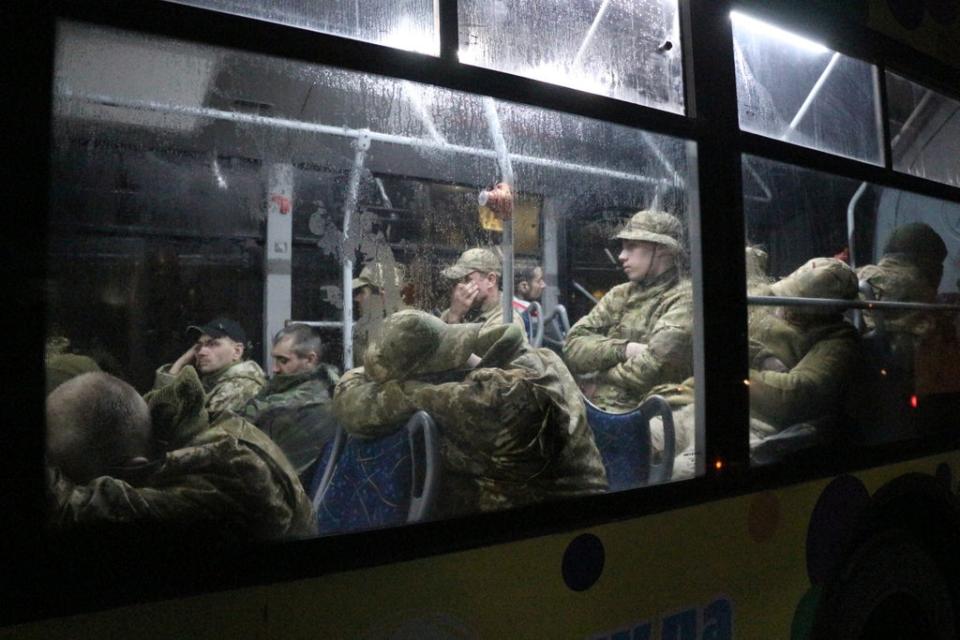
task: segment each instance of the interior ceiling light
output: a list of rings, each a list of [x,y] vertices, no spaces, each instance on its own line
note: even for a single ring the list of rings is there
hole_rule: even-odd
[[[774,38],[784,43],[815,54],[826,53],[830,51],[826,46],[752,17],[736,11],[732,11],[729,16],[736,27],[750,30],[768,37]]]

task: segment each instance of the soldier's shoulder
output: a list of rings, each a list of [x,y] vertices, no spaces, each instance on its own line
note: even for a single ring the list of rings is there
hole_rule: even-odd
[[[232,412],[227,411],[220,414],[211,426],[209,438],[228,437],[246,445],[254,445],[265,454],[273,458],[279,457],[279,450],[274,442],[260,429],[251,421]]]
[[[621,298],[626,298],[632,293],[635,288],[632,282],[628,281],[614,286],[603,296],[603,300],[609,297],[612,299]]]
[[[230,380],[237,380],[242,378],[246,378],[262,384],[266,383],[266,376],[259,364],[252,360],[246,360],[237,363],[230,367],[225,373],[221,380],[223,382]]]
[[[692,303],[692,298],[693,292],[691,279],[687,278],[681,278],[671,287],[664,292],[663,296],[663,300],[670,304],[681,304]]]
[[[601,308],[609,309],[623,307],[637,288],[630,282],[625,282],[614,286],[603,295],[598,304],[594,309]]]

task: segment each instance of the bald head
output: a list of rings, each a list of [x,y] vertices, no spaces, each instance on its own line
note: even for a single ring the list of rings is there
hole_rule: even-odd
[[[47,435],[47,455],[49,464],[59,467],[66,476],[77,482],[85,482],[103,475],[110,475],[113,468],[144,462],[148,456],[151,431],[150,409],[132,386],[106,373],[93,372],[80,375],[62,384],[48,395],[46,403]]]

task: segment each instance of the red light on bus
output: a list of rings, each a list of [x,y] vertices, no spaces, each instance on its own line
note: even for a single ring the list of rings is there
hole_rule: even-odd
[[[714,466],[717,471],[722,471],[725,465],[723,460],[718,458],[714,461]]]
[[[916,395],[912,395],[910,399],[910,404],[911,408],[915,409],[918,408],[918,398]]]

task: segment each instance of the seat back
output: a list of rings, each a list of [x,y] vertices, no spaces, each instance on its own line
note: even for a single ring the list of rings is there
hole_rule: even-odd
[[[312,479],[306,491],[314,504],[315,511],[317,509],[319,496],[323,494],[332,476],[333,470],[343,448],[347,436],[342,426],[338,425],[334,437],[325,444],[317,460],[314,465]]]
[[[545,315],[543,321],[544,326],[543,341],[543,345],[557,352],[562,354],[563,345],[567,334],[570,328],[570,324],[566,308],[561,304],[557,304],[549,314]]]
[[[314,500],[320,533],[329,534],[386,527],[421,521],[428,517],[435,500],[439,476],[439,450],[436,426],[428,414],[420,410],[392,434],[376,439],[365,439],[338,433],[339,449],[335,441],[331,448],[331,457],[320,480]]]
[[[544,324],[542,307],[539,302],[532,301],[524,312],[521,314],[527,331],[529,341],[531,346],[539,348],[543,342]]]
[[[627,413],[617,414],[607,412],[585,399],[588,422],[592,430],[606,470],[610,491],[620,491],[669,480],[672,476],[675,453],[675,435],[672,411],[669,405],[662,396],[651,396],[635,409]],[[649,422],[651,418],[660,415],[662,420],[664,435],[664,448],[661,463],[653,464],[653,449]]]

